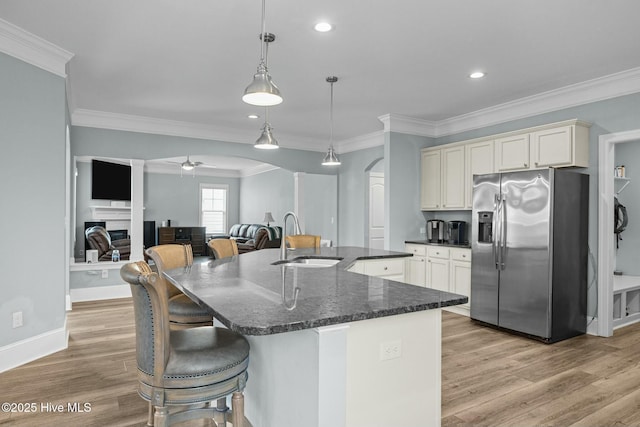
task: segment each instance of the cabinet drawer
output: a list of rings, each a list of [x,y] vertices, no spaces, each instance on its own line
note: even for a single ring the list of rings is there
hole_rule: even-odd
[[[432,258],[436,258],[449,259],[450,253],[450,249],[446,247],[436,247],[432,246],[427,248],[427,256]]]
[[[465,261],[470,262],[471,260],[471,251],[470,249],[462,248],[451,248],[450,251],[451,260],[461,261]]]
[[[426,246],[424,245],[412,244],[405,244],[405,251],[414,255],[415,256],[425,256],[426,254]]]
[[[371,260],[367,260],[364,265],[364,274],[372,276],[378,276],[401,275],[404,273],[404,258],[394,258],[396,259]]]

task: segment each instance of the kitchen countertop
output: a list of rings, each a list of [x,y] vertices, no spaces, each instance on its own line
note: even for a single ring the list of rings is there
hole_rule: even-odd
[[[357,260],[407,257],[411,254],[356,247],[323,247],[318,249],[304,249],[288,250],[288,259],[303,258],[340,258],[340,262],[334,266],[321,268],[287,267],[272,264],[280,259],[280,249],[264,249],[218,260],[207,259],[190,267],[170,270],[164,273],[168,280],[193,299],[210,308],[213,316],[230,329],[245,335],[267,335],[432,309],[466,303],[469,298],[460,295],[345,271]]]
[[[470,250],[471,246],[468,242],[463,244],[451,244],[446,242],[442,243],[434,243],[424,239],[422,240],[405,240],[405,243],[412,244],[432,245],[437,246],[453,247],[458,248],[466,248]]]

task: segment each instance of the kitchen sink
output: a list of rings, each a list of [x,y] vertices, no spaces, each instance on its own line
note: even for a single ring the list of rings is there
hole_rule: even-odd
[[[280,260],[271,264],[276,265],[288,267],[309,268],[321,268],[330,267],[335,265],[342,260],[341,259],[329,258],[297,258],[289,260]]]

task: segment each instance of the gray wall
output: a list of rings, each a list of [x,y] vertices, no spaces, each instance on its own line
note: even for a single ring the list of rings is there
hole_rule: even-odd
[[[0,182],[3,202],[1,212],[0,233],[3,237],[0,267],[3,272],[2,299],[0,306],[0,347],[61,328],[65,323],[65,234],[65,83],[64,79],[4,54],[0,53],[0,95],[0,138],[2,149],[0,160]],[[12,329],[12,312],[22,311],[24,327]]]
[[[171,220],[171,226],[199,226],[199,210],[200,184],[219,184],[228,185],[229,189],[228,198],[228,205],[227,228],[239,221],[240,179],[205,176],[182,176],[175,174],[144,173],[144,220],[151,220],[156,222],[156,227],[161,226],[161,220]]]
[[[270,224],[282,226],[282,220],[285,213],[294,209],[294,176],[291,171],[283,169],[277,169],[255,175],[241,178],[240,183],[240,223],[255,223],[262,224],[265,212],[270,211],[276,221]]]
[[[615,144],[615,165],[625,165],[625,176],[631,180],[625,188],[618,196],[618,200],[626,207],[629,218],[629,222],[619,241],[619,247],[616,253],[616,269],[627,275],[640,276],[640,162],[640,141]],[[622,183],[616,182],[613,187],[617,191],[622,187]]]
[[[425,221],[420,209],[420,173],[421,149],[434,144],[434,139],[430,138],[390,132],[385,135],[384,157],[385,165],[385,237],[385,249],[403,251],[405,240],[416,239],[419,234],[419,229],[425,225]]]
[[[322,239],[326,239],[331,240],[333,246],[338,245],[338,222],[337,177],[333,175],[305,174],[303,191],[301,195],[304,213],[304,232],[307,234],[320,235]]]
[[[365,215],[368,215],[368,208],[366,204],[366,196],[368,192],[367,171],[379,160],[384,157],[384,147],[380,146],[340,155],[340,159],[342,163],[339,167],[338,184],[338,239],[341,246],[367,246],[365,239]]]

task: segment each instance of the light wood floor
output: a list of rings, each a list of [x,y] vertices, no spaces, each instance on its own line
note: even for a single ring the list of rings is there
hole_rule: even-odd
[[[443,312],[443,393],[442,426],[640,426],[640,323],[618,330],[612,338],[584,336],[551,345],[544,344],[474,324],[468,318]],[[44,412],[13,414],[0,412],[0,426],[144,426],[146,418],[147,404],[137,394],[133,312],[130,299],[75,304],[67,319],[70,331],[69,348],[0,375],[0,402],[43,403],[66,404],[75,402],[91,404],[91,413],[51,413]],[[184,426],[213,426],[205,420],[180,424]],[[426,426],[397,426],[402,427],[430,427]]]
[[[590,427],[609,426],[640,426],[640,323],[616,330],[613,337],[603,338],[585,335],[549,345],[475,324],[465,317],[443,312],[442,427],[457,426],[586,426]]]

